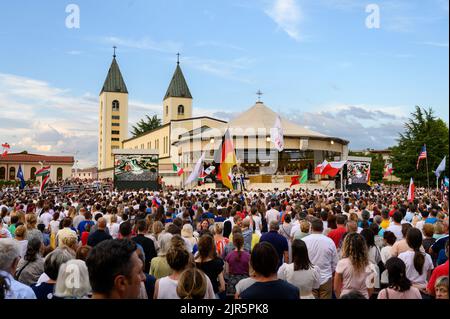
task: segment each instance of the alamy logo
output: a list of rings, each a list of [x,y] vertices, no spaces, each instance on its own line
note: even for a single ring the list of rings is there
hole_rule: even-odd
[[[375,4],[368,4],[366,7],[366,13],[370,13],[367,17],[365,23],[367,28],[370,29],[379,29],[380,27],[380,9],[379,5]]]
[[[79,29],[80,27],[80,9],[78,5],[74,4],[70,4],[66,6],[65,12],[70,14],[66,17],[65,24],[68,29]]]

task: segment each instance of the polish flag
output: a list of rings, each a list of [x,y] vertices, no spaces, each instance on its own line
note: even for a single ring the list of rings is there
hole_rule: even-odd
[[[323,170],[327,167],[329,163],[325,160],[324,161],[324,162],[318,165],[314,170],[314,174],[319,175],[321,175]]]
[[[331,177],[335,177],[343,167],[346,163],[346,161],[342,161],[338,162],[332,162],[325,166],[326,167],[322,169],[321,175],[327,175]]]
[[[415,197],[414,191],[415,193],[415,188],[414,183],[412,178],[411,178],[409,187],[408,192],[407,200],[410,202],[413,202]]]

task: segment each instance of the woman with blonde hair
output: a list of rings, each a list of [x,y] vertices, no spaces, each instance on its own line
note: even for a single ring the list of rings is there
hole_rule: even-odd
[[[342,248],[342,259],[337,263],[334,280],[334,290],[337,298],[354,290],[358,291],[368,300],[373,291],[375,274],[369,263],[368,250],[365,239],[360,234],[354,233],[350,233],[345,236]]]
[[[15,231],[15,235],[14,240],[19,244],[20,250],[20,257],[22,258],[24,257],[27,250],[28,240],[26,239],[27,235],[27,230],[25,226],[21,225],[22,226],[18,226]]]
[[[113,239],[117,239],[119,234],[119,230],[120,226],[118,222],[118,218],[116,214],[112,214],[110,218],[110,222],[107,225],[109,232]]]
[[[36,238],[40,239],[41,242],[44,242],[43,234],[37,229],[37,218],[35,214],[31,213],[26,215],[25,219],[26,223],[26,230],[27,228],[26,238],[27,240],[31,240],[32,238]]]
[[[184,271],[180,276],[177,287],[176,292],[180,299],[204,299],[207,291],[207,279],[204,273],[200,270],[196,268],[189,268]]]
[[[169,233],[164,233],[159,236],[159,247],[158,256],[153,258],[151,261],[150,270],[150,274],[158,279],[164,277],[168,276],[172,274],[172,270],[167,261],[167,253],[171,245],[171,240],[173,235]]]
[[[178,235],[176,235],[171,238],[171,245],[166,255],[167,261],[172,271],[170,275],[164,277],[157,280],[155,284],[154,299],[178,299],[177,291],[178,283],[180,276],[185,269],[191,268],[192,264],[192,255],[186,250],[185,243],[182,237]],[[214,299],[214,294],[212,284],[209,283],[209,299]]]
[[[184,224],[182,229],[181,231],[181,235],[185,241],[189,243],[189,245],[191,248],[191,252],[195,250],[194,249],[198,242],[197,238],[193,235],[193,228],[191,224]]]
[[[160,221],[154,221],[152,224],[152,228],[150,232],[148,233],[146,237],[150,238],[154,243],[156,251],[159,251],[160,249],[160,244],[159,242],[160,236],[164,230],[164,226],[162,222]]]

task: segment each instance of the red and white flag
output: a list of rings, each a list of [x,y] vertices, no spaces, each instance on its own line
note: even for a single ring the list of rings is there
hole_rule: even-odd
[[[2,146],[3,150],[1,156],[2,157],[6,157],[10,149],[10,145],[7,143],[3,143]]]
[[[325,164],[325,161],[322,165],[322,168],[321,175],[327,175],[331,177],[335,177],[347,162],[348,161],[341,161],[337,162],[332,162]]]
[[[392,175],[393,171],[393,167],[392,163],[390,163],[385,166],[385,170],[384,177],[386,177]]]
[[[407,200],[410,202],[413,202],[415,197],[415,187],[414,185],[413,178],[411,178],[409,187],[408,192]]]

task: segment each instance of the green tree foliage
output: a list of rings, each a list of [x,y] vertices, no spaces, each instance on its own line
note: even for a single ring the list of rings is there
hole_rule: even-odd
[[[427,186],[426,161],[421,159],[418,171],[416,168],[417,160],[422,147],[425,143],[427,149],[429,174],[430,178],[430,187],[436,186],[436,177],[433,173],[445,155],[447,156],[446,171],[448,173],[449,136],[448,138],[449,130],[448,125],[441,119],[435,117],[432,108],[426,109],[416,106],[415,112],[411,113],[411,117],[405,125],[405,131],[399,135],[398,145],[392,148],[392,161],[395,175],[401,178],[403,182],[407,182],[412,176],[416,185],[423,186]]]
[[[141,120],[134,126],[132,128],[131,134],[135,137],[144,133],[155,129],[161,127],[161,119],[160,119],[155,115],[152,117],[148,117],[150,116],[146,115],[146,118]]]

